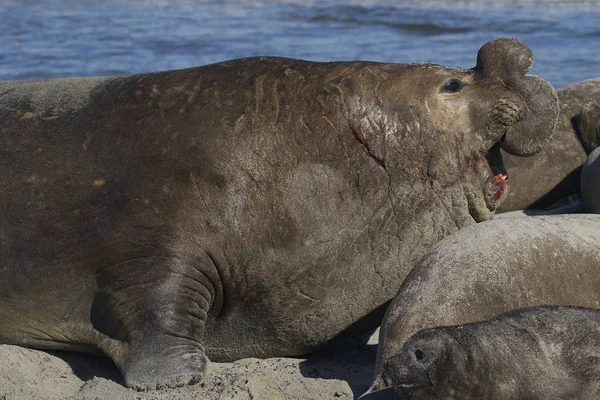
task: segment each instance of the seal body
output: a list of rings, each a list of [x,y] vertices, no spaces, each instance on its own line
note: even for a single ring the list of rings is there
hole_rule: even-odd
[[[503,212],[524,209],[542,209],[550,206],[569,196],[580,194],[580,183],[581,169],[586,157],[597,146],[596,131],[600,117],[600,109],[597,102],[600,97],[600,79],[589,79],[557,90],[560,108],[559,119],[552,141],[537,155],[525,158],[502,154],[511,182],[511,189],[498,211]]]
[[[592,400],[600,397],[600,365],[597,361],[597,355],[600,351],[600,311],[588,308],[547,306],[516,310],[490,320],[466,325],[428,329],[418,332],[405,343],[401,351],[386,363],[384,377],[406,400],[444,399],[448,400],[489,399],[515,400],[576,399]]]
[[[600,215],[588,214],[518,217],[490,221],[467,228],[445,239],[432,248],[414,268],[404,281],[387,311],[381,327],[376,372],[380,381],[382,367],[389,358],[400,351],[405,341],[418,330],[439,326],[465,324],[493,317],[514,309],[548,304],[600,308]]]
[[[364,62],[317,63],[279,58],[241,59],[192,69],[119,77],[0,83],[0,208],[0,343],[106,353],[122,371],[126,385],[140,389],[172,387],[200,381],[208,357],[215,360],[305,354],[340,335],[362,332],[377,325],[383,310],[414,263],[437,241],[465,226],[490,218],[506,193],[507,181],[495,179],[501,169],[500,146],[520,155],[532,155],[548,142],[557,118],[557,94],[545,80],[525,74],[533,62],[530,50],[517,40],[501,39],[486,44],[479,52],[477,68],[464,71],[432,65],[383,64]]]

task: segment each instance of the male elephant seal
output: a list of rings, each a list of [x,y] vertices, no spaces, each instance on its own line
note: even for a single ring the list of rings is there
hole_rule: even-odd
[[[35,347],[105,352],[122,371],[127,386],[143,389],[179,386],[201,380],[207,356],[216,361],[307,353],[342,333],[353,334],[373,327],[380,322],[382,306],[391,299],[412,266],[433,244],[464,226],[490,218],[507,191],[499,155],[500,146],[518,155],[532,155],[550,140],[558,113],[556,93],[545,80],[526,74],[532,63],[532,51],[515,39],[497,39],[482,46],[473,70],[460,70],[425,64],[411,65],[358,62],[318,63],[278,58],[246,58],[192,69],[121,77],[2,83],[0,89],[0,204],[2,208],[0,268],[0,342]]]
[[[589,79],[557,90],[560,108],[559,117],[555,133],[551,143],[535,156],[526,158],[503,154],[504,162],[511,180],[511,189],[498,211],[503,212],[529,208],[542,209],[550,206],[562,199],[572,195],[579,195],[581,167],[589,153],[597,146],[595,126],[590,126],[600,119],[600,107],[597,102],[600,101],[600,79]]]
[[[549,306],[516,310],[490,320],[466,325],[434,328],[420,331],[406,342],[400,352],[389,359],[384,367],[384,379],[406,400],[467,400],[471,399],[532,400],[565,399],[594,400],[600,398],[600,364],[598,360],[600,349],[600,311],[586,308]]]
[[[435,245],[407,276],[387,311],[381,326],[376,367],[376,376],[372,391],[385,387],[381,374],[386,361],[401,350],[403,343],[412,335],[422,329],[443,325],[460,325],[493,317],[514,309],[548,304],[600,308],[600,215],[587,214],[508,218],[485,222],[460,231]]]

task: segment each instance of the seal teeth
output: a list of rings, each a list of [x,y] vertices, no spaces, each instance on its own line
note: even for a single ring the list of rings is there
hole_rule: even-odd
[[[501,173],[494,176],[495,182],[498,183],[502,181],[504,181],[509,177],[506,174],[502,173]]]

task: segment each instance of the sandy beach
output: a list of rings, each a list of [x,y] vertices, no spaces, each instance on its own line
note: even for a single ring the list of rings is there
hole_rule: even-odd
[[[199,384],[174,390],[140,392],[125,388],[118,370],[109,359],[68,352],[49,352],[8,345],[0,345],[0,400],[59,399],[88,400],[100,399],[155,400],[195,399],[210,400],[224,399],[231,400],[315,400],[330,399],[351,400],[363,393],[370,385],[376,356],[378,332],[340,343],[306,358],[243,359],[230,363],[210,363],[205,381]]]

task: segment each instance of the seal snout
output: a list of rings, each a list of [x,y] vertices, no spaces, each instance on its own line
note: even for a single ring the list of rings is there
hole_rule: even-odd
[[[490,116],[490,133],[495,137],[503,137],[502,144],[502,149],[513,155],[522,156],[530,156],[539,152],[550,140],[555,129],[558,116],[558,98],[554,89],[548,82],[534,75],[527,75],[533,64],[534,59],[532,51],[524,44],[517,39],[501,38],[488,42],[482,46],[478,53],[477,64],[474,69],[477,79],[488,85],[495,98],[494,108]]]
[[[434,364],[437,354],[433,351],[423,348],[411,346],[407,343],[401,352],[391,357],[384,362],[382,370],[382,379],[386,386],[397,388],[431,388],[434,386],[430,376],[430,370]]]

